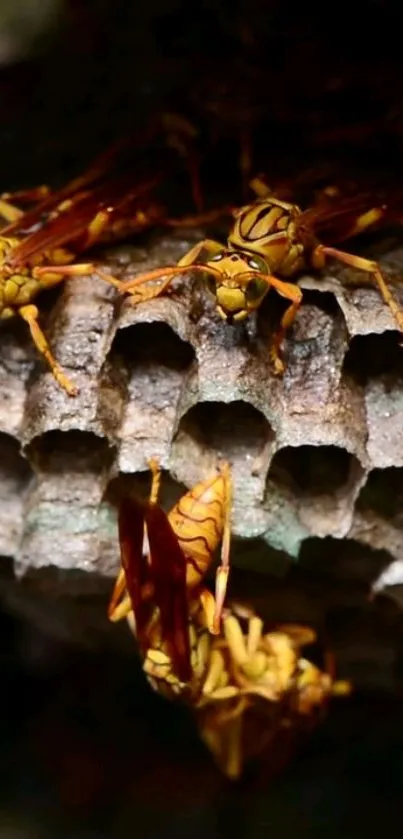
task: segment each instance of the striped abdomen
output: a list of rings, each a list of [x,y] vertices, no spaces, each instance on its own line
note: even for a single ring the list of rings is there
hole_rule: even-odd
[[[219,474],[199,483],[179,500],[168,516],[170,523],[174,530],[183,551],[188,559],[187,576],[188,587],[198,585],[205,574],[213,558],[214,553],[222,538],[225,516],[228,486],[225,470]]]

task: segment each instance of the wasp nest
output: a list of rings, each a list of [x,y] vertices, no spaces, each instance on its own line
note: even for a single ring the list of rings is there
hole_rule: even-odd
[[[274,378],[268,363],[266,313],[244,326],[230,327],[220,321],[205,293],[188,276],[177,281],[171,294],[135,307],[94,276],[68,282],[44,315],[44,325],[58,360],[81,389],[75,400],[61,392],[31,345],[24,323],[8,325],[1,332],[0,405],[0,554],[12,560],[15,574],[30,584],[29,602],[66,598],[76,604],[80,629],[87,625],[91,596],[108,591],[118,565],[116,502],[129,487],[145,494],[148,484],[147,458],[158,457],[165,471],[164,504],[172,504],[180,493],[214,469],[219,457],[231,461],[234,481],[233,544],[234,585],[255,599],[255,605],[273,619],[326,623],[343,675],[363,684],[394,689],[399,676],[400,614],[396,599],[368,602],[369,587],[396,592],[403,573],[403,354],[392,317],[374,289],[341,285],[338,273],[329,273],[320,281],[303,276],[304,303],[284,347],[288,366],[283,379]],[[105,257],[110,268],[122,277],[177,260],[204,232],[193,231],[188,235],[152,236],[143,247],[120,246]],[[22,589],[4,575],[3,589],[14,606]],[[384,260],[388,271],[398,270],[402,255],[395,251]]]

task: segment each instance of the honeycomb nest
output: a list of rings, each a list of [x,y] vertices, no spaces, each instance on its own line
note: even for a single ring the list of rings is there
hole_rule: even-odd
[[[403,354],[392,317],[375,290],[352,285],[358,275],[333,267],[321,278],[301,277],[305,300],[284,348],[288,366],[282,380],[270,372],[267,349],[270,307],[245,326],[228,327],[215,314],[212,302],[190,276],[176,280],[171,294],[137,306],[95,277],[75,279],[43,299],[43,324],[58,360],[81,390],[73,400],[59,390],[31,344],[25,325],[16,321],[1,328],[0,397],[0,551],[3,561],[2,592],[11,607],[28,609],[54,632],[88,636],[88,626],[95,626],[94,598],[106,596],[118,566],[116,502],[128,488],[146,494],[149,483],[147,459],[158,456],[164,471],[163,504],[169,505],[225,458],[232,464],[234,484],[233,531],[233,586],[271,618],[326,623],[344,677],[354,678],[355,683],[400,690],[401,619],[399,593],[403,575]],[[187,233],[153,234],[140,244],[112,248],[104,257],[109,270],[125,279],[138,272],[175,261],[205,234],[199,229]],[[403,252],[389,248],[381,263],[391,276],[400,274]],[[392,593],[392,598],[369,603],[370,589]],[[394,292],[403,306],[403,289],[394,284]]]

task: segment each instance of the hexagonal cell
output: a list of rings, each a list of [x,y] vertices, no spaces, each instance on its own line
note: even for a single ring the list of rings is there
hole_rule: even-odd
[[[64,480],[67,473],[85,474],[89,472],[101,473],[109,470],[113,456],[113,450],[109,446],[107,440],[89,432],[73,431],[64,432],[55,430],[42,435],[36,439],[27,449],[27,456],[37,471],[52,474]],[[66,481],[66,491],[70,489]]]
[[[27,325],[19,317],[8,321],[0,321],[0,430],[8,434],[18,436],[24,415],[27,385],[37,360],[37,354],[29,333]]]
[[[269,475],[271,479],[292,489],[296,494],[314,496],[334,493],[347,483],[350,475],[352,457],[346,450],[331,446],[303,446],[297,448],[289,446],[278,451],[273,458],[270,468]]]
[[[375,469],[371,472],[356,501],[354,517],[349,536],[365,544],[370,544],[374,547],[388,550],[393,558],[390,567],[383,572],[376,584],[382,588],[389,585],[397,585],[403,578],[403,567],[399,570],[403,553],[403,515],[402,511],[403,495],[403,467],[390,467],[385,469]]]
[[[118,432],[120,443],[117,467],[121,472],[133,473],[146,467],[146,460],[155,456],[166,462],[176,417],[176,409],[188,371],[194,360],[194,352],[190,344],[182,340],[167,323],[158,322],[140,323],[118,330],[112,346],[108,361],[119,374],[121,382],[120,397],[124,403],[122,424]]]
[[[110,354],[117,356],[131,369],[141,365],[150,365],[165,366],[169,369],[182,370],[189,366],[196,356],[191,344],[181,339],[171,326],[167,323],[156,320],[151,322],[137,323],[118,329],[111,347]]]
[[[381,334],[359,335],[352,338],[344,360],[344,371],[362,385],[366,384],[369,379],[386,375],[391,378],[402,380],[403,376],[403,353],[400,346],[401,336],[397,331],[389,331]]]
[[[274,433],[263,414],[245,401],[239,400],[227,404],[216,402],[200,402],[192,408],[181,418],[176,436],[172,445],[170,470],[177,479],[188,485],[193,484],[214,470],[219,460],[226,460],[231,464],[234,489],[233,528],[241,536],[252,535],[252,530],[259,533],[258,513],[256,509],[263,498],[265,476],[274,444]],[[260,527],[260,533],[264,528],[263,523]]]
[[[105,532],[113,529],[106,512],[100,505],[108,480],[114,453],[106,441],[88,433],[80,432],[50,432],[37,440],[29,449],[30,460],[37,473],[37,482],[34,490],[30,493],[22,543],[17,558],[17,572],[24,575],[29,569],[53,566],[63,569],[98,571],[97,562],[101,573],[108,560],[100,554],[100,544]]]
[[[345,360],[345,369],[356,382],[364,387],[368,434],[367,451],[372,467],[386,468],[392,466],[403,466],[403,410],[401,393],[403,380],[403,354],[400,344],[400,334],[394,331],[381,335],[355,338]]]
[[[0,553],[5,556],[14,556],[17,551],[22,531],[24,507],[26,492],[31,482],[33,474],[27,461],[21,456],[19,441],[7,434],[0,433]]]
[[[302,569],[313,573],[319,577],[332,580],[348,580],[352,587],[356,584],[369,585],[373,582],[382,570],[390,564],[392,556],[386,551],[373,549],[351,539],[342,540],[328,537],[322,539],[314,537],[305,540],[301,547],[299,558],[299,563]]]
[[[361,490],[356,502],[356,509],[362,512],[373,511],[375,514],[388,519],[393,519],[396,526],[403,527],[403,467],[390,467],[385,469],[375,469],[371,471],[364,486]]]
[[[270,518],[267,536],[270,540],[270,528],[276,533],[276,546],[280,547],[278,540],[284,539],[284,548],[295,556],[295,549],[291,551],[288,542],[292,530],[295,530],[296,545],[309,535],[324,536],[328,535],[342,536],[347,533],[351,525],[354,500],[365,477],[365,472],[356,458],[344,449],[333,446],[303,446],[298,447],[288,446],[279,450],[274,456],[268,473],[264,506],[269,510]]]

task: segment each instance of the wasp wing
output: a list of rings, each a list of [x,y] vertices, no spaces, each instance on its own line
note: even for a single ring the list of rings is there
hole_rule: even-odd
[[[118,523],[120,549],[122,566],[125,572],[126,586],[130,599],[136,622],[136,633],[140,641],[142,632],[149,618],[149,602],[144,601],[142,594],[144,586],[149,580],[149,570],[146,557],[143,550],[144,534],[144,519],[145,509],[143,505],[133,499],[126,498],[122,501],[119,508]]]
[[[168,173],[177,167],[183,153],[184,142],[177,141],[181,134],[186,135],[185,129],[180,126],[165,137],[155,120],[139,137],[121,140],[95,160],[86,172],[40,202],[15,222],[2,229],[2,236],[21,236],[22,240],[14,249],[8,260],[11,267],[22,266],[39,254],[49,249],[69,245],[76,255],[86,246],[88,226],[100,211],[108,211],[109,225],[147,208],[136,203],[161,182]],[[192,151],[189,138],[185,138],[189,145],[189,168],[192,160]],[[121,225],[125,236],[130,226]],[[157,217],[162,211],[158,208]],[[136,228],[135,220],[132,229]]]
[[[28,234],[13,251],[7,262],[14,268],[24,265],[37,255],[55,248],[69,245],[77,255],[84,248],[89,226],[99,212],[104,211],[108,213],[108,223],[110,228],[117,219],[126,217],[132,213],[134,217],[141,208],[147,212],[147,206],[144,202],[145,198],[164,176],[162,171],[148,179],[130,185],[126,176],[118,178],[113,183],[109,183],[90,192],[84,191],[78,195],[69,208],[55,213],[54,217],[47,220],[41,228]]]
[[[145,514],[150,552],[151,566],[150,571],[155,593],[155,599],[160,611],[161,624],[163,638],[169,646],[174,670],[176,674],[184,683],[190,680],[191,674],[188,604],[186,580],[187,561],[165,512],[158,505],[149,505]]]
[[[34,207],[24,213],[22,217],[1,229],[3,235],[15,235],[19,233],[27,233],[37,225],[43,225],[58,209],[60,204],[70,199],[75,202],[84,190],[94,190],[115,176],[124,169],[130,170],[136,160],[135,154],[152,146],[157,147],[158,129],[154,120],[151,125],[137,136],[124,137],[119,139],[96,157],[84,172],[72,179],[58,190],[53,191],[41,201],[37,201]],[[18,193],[14,195],[18,201]]]
[[[312,234],[325,244],[334,244],[345,241],[364,232],[373,230],[394,222],[401,223],[403,216],[403,207],[396,203],[387,203],[385,194],[367,191],[361,193],[339,197],[325,197],[318,201],[316,205],[306,210],[296,219],[298,230]]]

